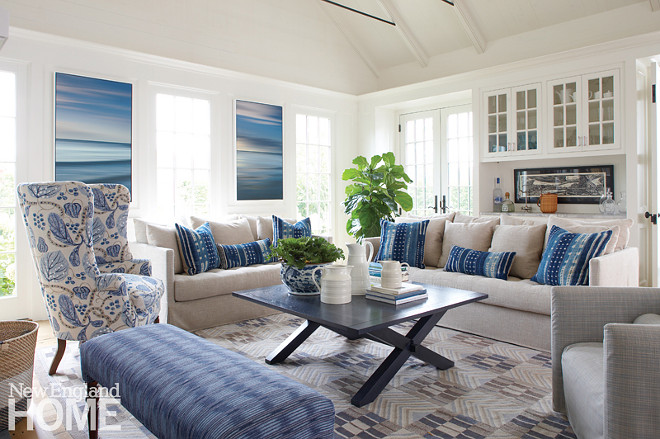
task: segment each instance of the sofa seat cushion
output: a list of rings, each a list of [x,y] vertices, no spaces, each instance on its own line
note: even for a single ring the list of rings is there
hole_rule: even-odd
[[[480,302],[492,305],[546,315],[550,315],[551,303],[550,295],[551,287],[527,280],[523,280],[510,276],[507,281],[498,279],[444,271],[443,269],[424,269],[410,268],[410,281],[460,289],[488,294],[490,297]]]
[[[281,283],[280,276],[281,263],[271,263],[226,269],[215,269],[192,276],[184,274],[177,274],[174,278],[175,289],[174,297],[177,302],[189,301],[230,294],[234,291],[256,288],[274,285]]]
[[[578,343],[565,347],[561,357],[562,371],[567,412],[570,423],[578,437],[589,438],[603,438],[604,420],[604,401],[605,397],[603,343]]]

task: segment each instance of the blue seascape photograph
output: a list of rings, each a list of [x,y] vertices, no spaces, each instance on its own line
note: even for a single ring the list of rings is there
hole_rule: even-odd
[[[283,152],[282,107],[266,104],[236,100],[236,160],[237,200],[283,200]]]
[[[131,190],[132,130],[132,84],[56,72],[55,81],[55,181],[75,180],[87,183],[119,183]]]

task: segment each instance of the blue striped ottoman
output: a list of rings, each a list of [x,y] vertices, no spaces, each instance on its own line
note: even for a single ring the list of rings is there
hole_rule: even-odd
[[[80,349],[83,378],[90,388],[98,384],[110,388],[118,384],[122,405],[159,439],[245,438],[274,439],[332,438],[334,428],[334,405],[328,398],[302,384],[298,383],[244,357],[171,325],[155,324],[124,330],[100,336],[81,344]],[[97,432],[90,429],[90,437],[96,437]]]

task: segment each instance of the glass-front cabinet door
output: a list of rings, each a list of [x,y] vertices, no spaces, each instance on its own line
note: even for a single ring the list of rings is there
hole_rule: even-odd
[[[604,148],[613,148],[617,146],[618,136],[615,125],[618,118],[617,104],[619,91],[618,90],[616,72],[612,71],[594,75],[585,75],[583,91],[586,96],[585,119],[587,122],[587,127],[584,136],[583,144],[587,149],[595,147]]]
[[[562,80],[550,82],[548,87],[550,95],[551,109],[550,121],[551,131],[551,146],[550,150],[555,152],[564,151],[580,146],[578,123],[579,112],[578,107],[580,99],[580,78],[570,78]]]
[[[539,111],[540,85],[513,88],[512,95],[515,101],[515,147],[514,151],[518,153],[538,151],[539,128],[538,124],[539,118]]]
[[[509,95],[510,93],[508,89],[485,93],[487,120],[487,137],[488,145],[487,152],[490,154],[501,153],[505,153],[509,151],[510,142],[508,133],[509,129]]]

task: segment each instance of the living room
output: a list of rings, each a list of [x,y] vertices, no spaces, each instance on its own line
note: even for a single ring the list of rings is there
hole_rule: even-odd
[[[356,240],[345,231],[343,170],[353,167],[353,158],[393,151],[399,163],[423,168],[433,177],[423,184],[413,181],[411,192],[424,189],[412,212],[419,216],[431,214],[428,205],[442,207],[444,194],[450,210],[473,216],[492,215],[492,195],[497,177],[519,211],[528,204],[538,213],[537,203],[520,198],[515,170],[609,167],[618,218],[633,219],[628,246],[639,249],[639,286],[658,286],[656,229],[644,215],[657,209],[658,192],[650,183],[654,177],[651,89],[654,61],[660,53],[660,6],[657,1],[612,0],[602,3],[561,1],[551,6],[535,0],[510,0],[487,6],[472,1],[423,1],[413,6],[394,1],[348,1],[339,3],[393,22],[394,26],[322,1],[242,2],[238,5],[208,0],[188,3],[41,0],[33,2],[0,0],[0,8],[8,11],[8,38],[0,50],[0,70],[13,86],[3,88],[17,104],[2,117],[11,141],[3,145],[3,177],[12,176],[11,192],[2,207],[16,244],[3,249],[3,276],[12,282],[0,310],[0,319],[48,320],[28,241],[14,195],[15,184],[56,180],[58,110],[56,91],[58,74],[124,83],[131,88],[131,193],[130,216],[172,225],[193,215],[214,221],[237,215],[291,218],[312,217],[312,232],[330,236],[340,249]],[[237,194],[238,160],[237,108],[240,102],[265,104],[281,111],[281,196],[269,199],[243,198]],[[560,86],[582,95],[585,119],[592,99],[599,99],[604,113],[609,98],[604,84],[597,97],[587,84],[596,77],[601,85],[612,79],[614,140],[604,141],[607,123],[601,122],[603,142],[592,142],[587,128],[571,145],[568,132],[559,148],[553,111],[579,99],[554,90]],[[489,98],[506,95],[511,103],[520,90],[538,95],[538,142],[529,140],[524,151],[509,144],[518,133],[489,129],[489,115],[513,117],[514,111],[489,113]],[[430,162],[405,162],[406,122],[429,119],[436,135],[432,140],[435,152]],[[319,172],[304,172],[298,151],[306,151],[309,158],[319,154],[320,141],[300,142],[299,131],[323,124],[329,156]],[[462,141],[471,144],[470,152],[458,159],[449,158],[447,128],[451,116],[468,113],[472,126]],[[196,176],[195,190],[202,190],[202,201],[194,204],[169,175],[178,169]],[[599,198],[590,202],[558,204],[557,213],[600,217]],[[467,182],[451,183],[451,167],[466,169]],[[166,160],[164,134],[187,146],[170,149]],[[499,137],[491,151],[490,133],[509,134],[503,150]],[[324,195],[313,192],[314,185],[325,188]],[[452,187],[468,197],[451,196]],[[190,116],[194,104],[203,110]],[[530,125],[524,130],[531,140]]]

